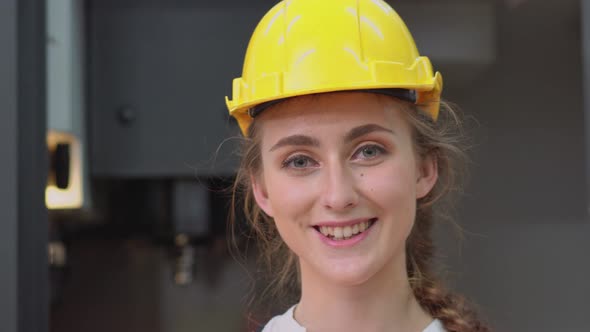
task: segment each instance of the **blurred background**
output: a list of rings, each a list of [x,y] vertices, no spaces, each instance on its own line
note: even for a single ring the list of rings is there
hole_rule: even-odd
[[[247,331],[285,308],[274,299],[260,299],[259,288],[264,285],[255,262],[256,247],[239,238],[241,261],[237,262],[228,251],[226,221],[229,210],[229,191],[236,166],[237,124],[228,117],[223,98],[231,93],[231,79],[241,76],[242,58],[255,24],[276,1],[123,0],[0,0],[0,287],[0,330],[8,332],[140,331],[144,332]],[[471,179],[458,208],[458,221],[466,231],[461,241],[446,223],[437,229],[437,240],[450,283],[479,305],[482,313],[498,331],[588,331],[590,287],[590,229],[588,216],[590,101],[590,0],[401,0],[389,2],[406,21],[420,49],[445,76],[445,98],[459,105],[472,120],[475,145],[472,151]]]

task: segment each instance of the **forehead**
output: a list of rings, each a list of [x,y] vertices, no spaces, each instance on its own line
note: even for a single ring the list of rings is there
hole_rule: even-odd
[[[367,124],[377,124],[399,133],[409,132],[407,121],[403,113],[405,108],[404,102],[398,101],[390,97],[370,93],[354,92],[338,92],[298,97],[290,99],[262,112],[256,119],[263,133],[263,141],[275,137],[296,134],[310,134],[315,136],[325,134],[337,134],[337,132],[345,132],[354,127]]]

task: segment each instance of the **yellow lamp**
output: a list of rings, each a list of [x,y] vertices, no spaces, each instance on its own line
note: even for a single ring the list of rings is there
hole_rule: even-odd
[[[77,137],[69,133],[53,130],[48,130],[47,141],[48,150],[52,160],[45,193],[45,198],[47,209],[77,209],[82,207],[84,200],[82,181],[82,156],[80,143]],[[56,158],[62,159],[58,162],[54,162]]]

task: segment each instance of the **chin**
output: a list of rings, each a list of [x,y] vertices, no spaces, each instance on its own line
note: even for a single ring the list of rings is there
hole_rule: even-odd
[[[365,263],[366,264],[355,262],[348,262],[343,264],[343,262],[338,262],[338,264],[334,264],[326,265],[328,269],[323,268],[321,273],[324,277],[326,279],[335,284],[346,286],[357,286],[365,283],[375,275],[378,269],[375,267]]]

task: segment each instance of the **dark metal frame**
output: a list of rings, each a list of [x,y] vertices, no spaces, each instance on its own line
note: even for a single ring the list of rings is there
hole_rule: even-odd
[[[8,73],[4,80],[0,97],[0,122],[4,121],[10,141],[0,142],[3,151],[10,153],[4,156],[14,166],[0,167],[4,171],[3,178],[14,180],[16,192],[6,194],[12,195],[11,199],[0,198],[0,208],[10,212],[7,215],[10,220],[0,220],[0,241],[6,240],[10,243],[2,256],[7,258],[1,269],[11,274],[0,287],[0,295],[9,292],[14,295],[0,303],[11,310],[0,313],[0,330],[8,332],[41,332],[48,331],[49,315],[48,292],[48,261],[47,254],[48,232],[48,221],[44,195],[47,172],[46,123],[46,88],[45,75],[46,69],[45,2],[41,0],[3,0],[0,6],[0,29],[6,32],[0,36],[2,47],[0,54],[0,70]]]
[[[48,257],[47,253],[48,233],[48,220],[45,202],[45,190],[48,166],[46,140],[46,19],[45,0],[18,0],[18,67],[18,165],[19,169],[18,180],[18,209],[19,213],[18,222],[18,332],[47,331],[49,323],[48,296]]]

